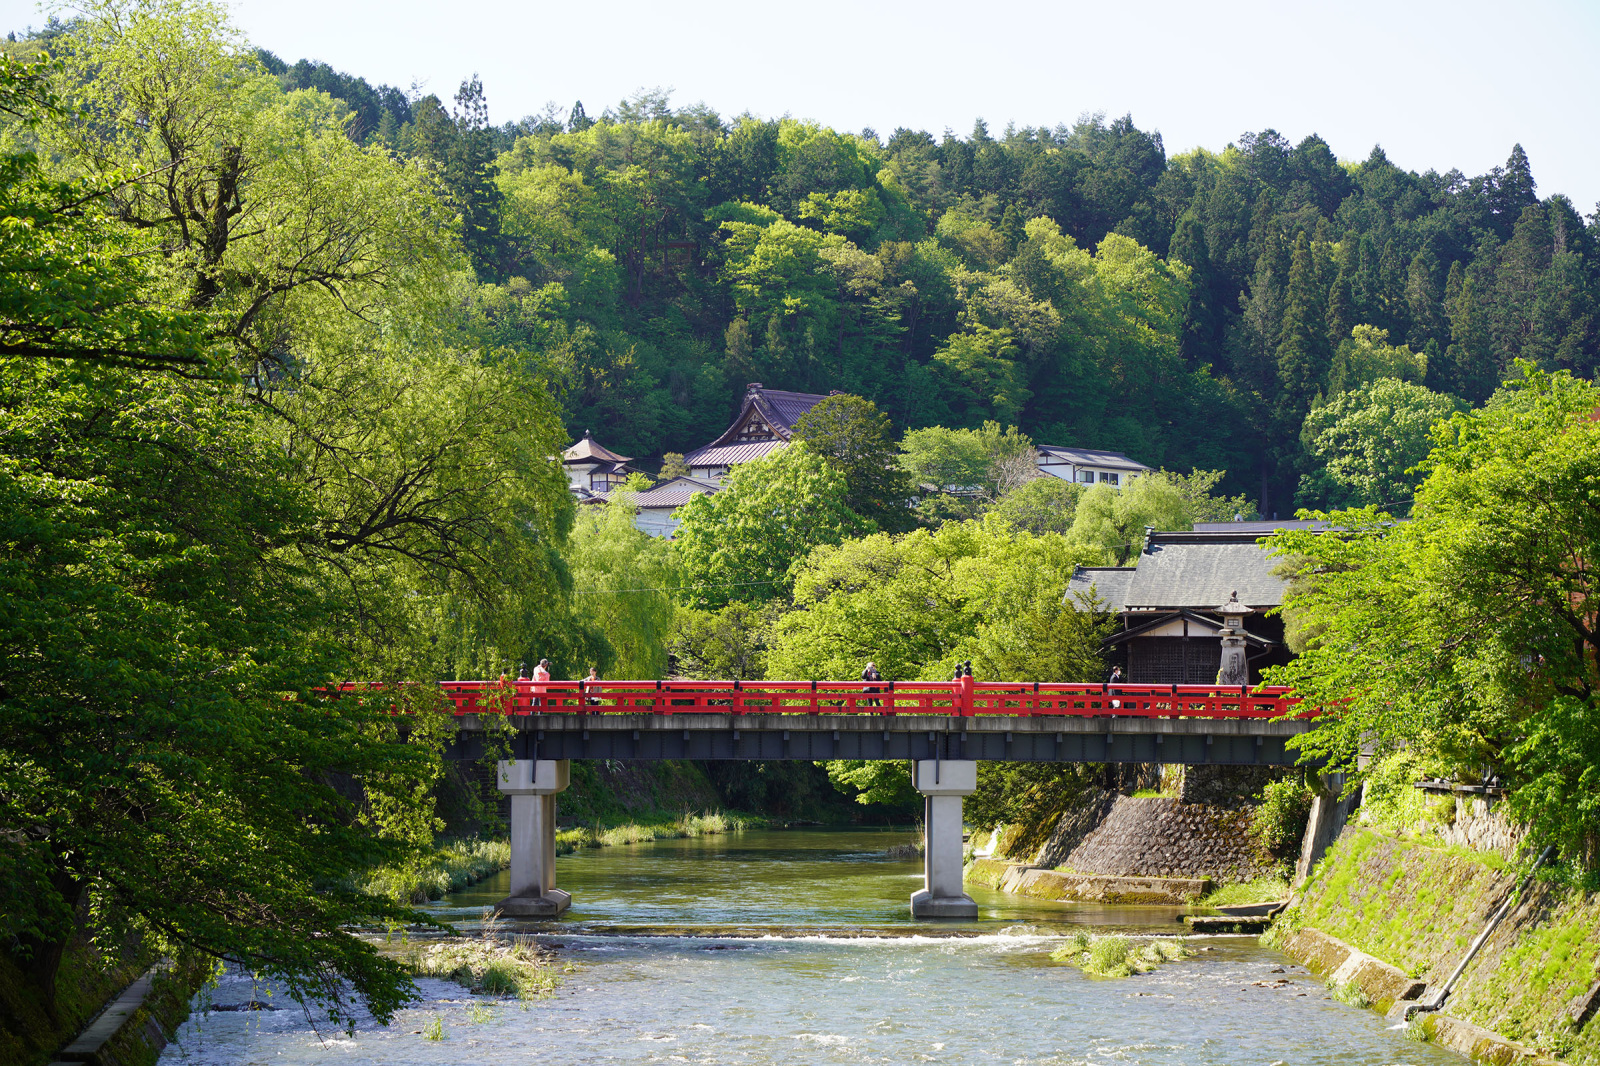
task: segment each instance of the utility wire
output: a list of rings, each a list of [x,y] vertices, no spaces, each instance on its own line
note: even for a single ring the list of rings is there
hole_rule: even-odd
[[[574,590],[574,595],[631,593],[636,592],[664,592],[687,591],[706,589],[741,587],[756,585],[772,585],[778,583],[772,580],[758,581],[723,584],[712,584],[659,588],[606,589]]]

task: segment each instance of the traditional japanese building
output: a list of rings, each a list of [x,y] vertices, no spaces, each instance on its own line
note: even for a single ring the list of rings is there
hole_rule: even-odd
[[[758,382],[749,384],[739,413],[726,431],[715,440],[684,457],[693,477],[720,482],[733,467],[763,458],[786,447],[792,437],[795,423],[808,411],[828,396],[768,389]]]
[[[622,484],[633,471],[625,465],[632,459],[613,452],[593,440],[587,430],[583,437],[563,453],[563,463],[568,473],[570,489],[576,493],[605,492]]]
[[[1221,659],[1224,619],[1221,607],[1235,597],[1245,610],[1242,626],[1250,684],[1259,683],[1263,667],[1289,662],[1292,655],[1284,641],[1283,618],[1266,613],[1282,604],[1288,581],[1275,572],[1278,564],[1257,541],[1282,528],[1323,528],[1317,523],[1288,522],[1202,522],[1189,532],[1150,532],[1135,565],[1123,567],[1078,567],[1069,585],[1066,602],[1081,609],[1091,598],[1119,618],[1122,627],[1103,642],[1111,662],[1122,667],[1124,679],[1133,684],[1215,684]]]

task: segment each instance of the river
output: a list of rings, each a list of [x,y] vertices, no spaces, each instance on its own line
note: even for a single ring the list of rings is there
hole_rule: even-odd
[[[570,968],[557,995],[531,1003],[475,999],[451,983],[421,981],[423,999],[385,1028],[365,1019],[354,1036],[312,1029],[298,1010],[197,1013],[161,1057],[162,1064],[525,1064],[680,1063],[726,1064],[991,1063],[1012,1066],[1316,1066],[1320,1064],[1453,1064],[1464,1060],[1390,1030],[1380,1015],[1335,1001],[1315,978],[1251,937],[1204,938],[1198,956],[1123,980],[1094,979],[1047,957],[1064,933],[1078,928],[1171,935],[1176,909],[1046,903],[974,888],[981,915],[975,922],[915,923],[907,916],[907,898],[920,883],[920,863],[886,860],[886,848],[911,838],[893,830],[768,830],[584,851],[558,860],[558,883],[574,895],[570,913],[538,935]],[[473,928],[482,906],[506,894],[503,875],[440,902],[438,912]],[[225,976],[212,995],[216,1003],[241,1003],[264,994],[249,977]],[[444,1038],[430,1041],[421,1032],[437,1018]]]

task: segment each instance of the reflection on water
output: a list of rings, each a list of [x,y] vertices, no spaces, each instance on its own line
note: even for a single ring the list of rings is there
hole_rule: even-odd
[[[912,923],[906,910],[920,867],[880,857],[903,833],[797,829],[585,851],[559,860],[558,881],[575,896],[571,914],[539,935],[572,969],[558,995],[533,1004],[495,1003],[489,1010],[452,984],[422,982],[423,1000],[385,1029],[364,1022],[353,1041],[336,1032],[318,1037],[298,1012],[216,1013],[194,1021],[163,1057],[163,1063],[753,1063],[1208,1064],[1460,1064],[1457,1058],[1387,1030],[1381,1016],[1333,1001],[1314,978],[1250,938],[1210,938],[1197,958],[1121,981],[1093,979],[1047,958],[1063,929],[1086,924],[1168,934],[1177,928],[1172,908],[1083,907],[977,892],[981,918],[971,923]],[[444,914],[468,919],[504,895],[503,878],[446,900]],[[246,978],[229,978],[216,992],[218,1003],[261,998]],[[444,1040],[428,1041],[422,1032],[435,1017],[444,1024]],[[637,935],[641,926],[680,935]]]

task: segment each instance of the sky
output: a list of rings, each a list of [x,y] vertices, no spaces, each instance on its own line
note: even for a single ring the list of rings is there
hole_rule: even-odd
[[[1088,113],[1131,114],[1139,128],[1161,131],[1169,155],[1199,146],[1219,150],[1245,132],[1273,128],[1293,141],[1317,132],[1341,159],[1363,160],[1376,144],[1405,169],[1481,173],[1504,162],[1516,142],[1528,151],[1541,196],[1564,192],[1586,216],[1600,200],[1600,84],[1592,58],[1600,53],[1600,0],[1322,0],[1143,0],[1137,3],[1016,0],[956,3],[945,0],[826,0],[781,4],[729,0],[425,3],[420,0],[231,0],[234,21],[254,42],[288,60],[315,58],[367,79],[452,96],[464,77],[480,75],[496,123],[581,100],[591,116],[642,88],[672,88],[674,104],[705,103],[723,114],[794,115],[845,130],[872,128],[885,138],[898,126],[966,135],[980,117],[997,133],[1009,123],[1054,126]],[[33,0],[0,0],[0,33],[45,21]]]

